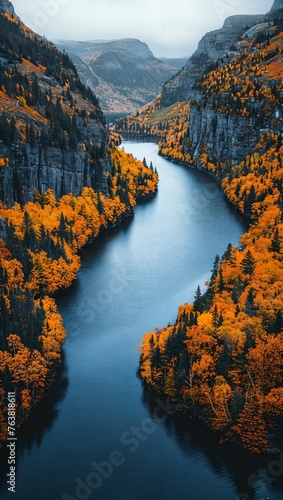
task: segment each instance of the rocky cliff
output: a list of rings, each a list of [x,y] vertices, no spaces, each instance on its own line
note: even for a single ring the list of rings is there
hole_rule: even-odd
[[[198,166],[203,166],[203,154],[207,155],[208,160],[217,165],[224,162],[228,165],[236,165],[250,153],[265,132],[277,134],[283,134],[282,77],[283,70],[282,37],[277,26],[269,23],[261,23],[246,32],[243,40],[237,43],[237,54],[229,61],[219,66],[204,76],[201,83],[197,83],[195,87],[199,93],[200,100],[191,100],[189,123],[186,140],[184,142],[184,153],[189,154],[196,161]],[[217,176],[221,178],[226,173],[217,168]]]
[[[14,8],[12,4],[9,0],[0,0],[0,12],[3,12],[8,14],[18,19],[19,19],[16,15],[14,9]]]
[[[170,105],[178,101],[183,101],[191,99],[197,99],[201,97],[199,93],[195,91],[195,84],[208,70],[216,64],[219,59],[228,59],[235,55],[236,49],[235,44],[248,29],[264,20],[264,16],[246,15],[240,16],[232,16],[226,19],[222,28],[208,33],[200,40],[196,52],[193,54],[184,67],[174,78],[166,82],[162,90],[162,96],[161,105],[165,107]]]
[[[199,168],[207,170],[220,181],[238,164],[251,154],[257,144],[263,144],[269,134],[283,136],[283,54],[282,50],[283,28],[283,13],[275,7],[281,6],[283,2],[275,2],[272,9],[268,14],[260,16],[234,16],[227,19],[221,29],[205,35],[200,42],[197,50],[177,76],[165,84],[161,96],[137,113],[117,122],[115,131],[139,134],[155,135],[161,138],[159,145],[160,154],[177,161],[195,165]]]
[[[202,40],[194,57],[186,66],[194,69],[194,75],[182,73],[166,87],[162,102],[182,96],[189,100],[163,108],[157,98],[155,105],[127,121],[126,125],[138,131],[151,124],[150,132],[161,134],[159,153],[172,160],[202,169],[217,180],[230,202],[250,219],[249,231],[241,236],[240,247],[229,245],[222,258],[216,255],[210,280],[203,295],[199,285],[192,304],[181,305],[176,323],[158,331],[145,333],[141,350],[140,375],[149,387],[174,399],[180,409],[206,421],[211,428],[227,440],[244,447],[251,453],[278,453],[282,448],[282,373],[276,374],[276,361],[271,352],[282,362],[283,322],[283,218],[282,214],[283,200],[283,11],[278,10],[283,3],[275,1],[270,13],[259,19],[234,42],[235,47],[220,53],[217,59],[216,40],[219,34],[211,34]],[[224,26],[228,31],[243,25],[242,17],[238,17],[226,20]],[[220,45],[223,49],[227,40],[232,40],[220,31]],[[198,67],[202,53],[206,69]],[[262,366],[266,367],[266,376],[262,376]],[[247,377],[251,385],[247,395]],[[274,341],[279,343],[274,350]],[[192,64],[199,58],[199,63]]]
[[[283,10],[283,0],[274,0],[272,7],[270,12],[275,12],[281,10]]]
[[[200,42],[197,50],[182,70],[176,77],[165,84],[160,101],[160,107],[166,107],[177,101],[190,101],[190,109],[187,129],[184,133],[183,148],[184,158],[192,158],[200,168],[204,166],[204,159],[214,165],[224,164],[234,165],[242,161],[260,139],[265,131],[283,134],[282,80],[283,70],[282,41],[282,18],[280,12],[283,2],[275,1],[270,13],[265,16],[233,16],[225,20],[223,28],[205,35]],[[164,140],[161,150],[168,152],[168,141]],[[221,178],[224,173],[215,166],[214,171]]]
[[[52,189],[57,198],[70,192],[77,196],[85,185],[100,191],[107,192],[106,171],[110,169],[108,146],[108,136],[103,116],[96,98],[89,88],[85,87],[78,78],[77,70],[66,54],[62,54],[54,45],[34,33],[21,23],[10,2],[2,0],[0,4],[0,80],[1,84],[0,99],[0,199],[11,206],[15,202],[24,203],[33,200],[35,191],[42,193],[48,188]]]

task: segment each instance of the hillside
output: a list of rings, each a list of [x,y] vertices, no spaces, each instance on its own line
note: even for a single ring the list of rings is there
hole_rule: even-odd
[[[0,262],[0,445],[8,436],[14,436],[16,427],[28,417],[31,410],[51,385],[61,365],[61,349],[66,333],[53,296],[72,284],[80,267],[79,251],[88,243],[94,241],[101,232],[122,222],[125,218],[133,215],[137,201],[152,197],[157,190],[158,176],[152,165],[148,166],[117,148],[121,138],[114,135],[110,139],[98,101],[90,89],[83,85],[72,62],[53,45],[27,28],[15,14],[12,4],[5,0],[0,0]],[[7,395],[9,391],[15,393],[15,411],[8,427]]]
[[[98,98],[102,109],[108,120],[113,120],[117,117],[131,113],[150,101],[159,93],[165,81],[176,73],[184,61],[171,59],[164,62],[156,58],[146,44],[136,39],[123,39],[119,40],[100,42],[83,42],[56,40],[56,44],[61,50],[65,50],[70,56],[75,65],[82,80],[94,91]]]
[[[151,104],[132,116],[118,122],[116,129],[141,135],[152,134],[160,137],[159,153],[170,159],[206,172],[220,184],[231,203],[250,220],[250,229],[241,239],[239,247],[228,246],[223,256],[215,256],[210,282],[198,286],[193,302],[180,307],[175,325],[145,335],[141,351],[141,376],[149,386],[170,396],[177,404],[180,410],[192,413],[203,420],[222,437],[244,447],[252,453],[282,450],[283,386],[283,292],[283,196],[282,189],[283,127],[282,123],[283,101],[283,2],[276,1],[268,15],[252,18],[248,30],[246,17],[228,18],[220,32],[206,35],[200,44],[197,52],[177,76],[165,84],[162,94]],[[214,50],[218,37],[224,37]],[[240,27],[236,37],[234,29]]]
[[[0,154],[3,159],[0,172],[0,199],[11,206],[15,202],[24,203],[34,199],[34,188],[42,194],[48,187],[53,190],[57,198],[69,192],[79,194],[85,185],[107,192],[106,172],[110,170],[108,147],[108,137],[103,116],[97,100],[92,91],[81,83],[74,65],[66,54],[62,54],[56,47],[31,31],[15,16],[12,4],[2,0],[0,16],[0,78],[1,82],[0,101],[1,120],[0,125]]]

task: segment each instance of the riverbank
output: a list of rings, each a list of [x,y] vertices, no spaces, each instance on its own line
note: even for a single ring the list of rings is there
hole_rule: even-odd
[[[193,304],[180,306],[177,321],[174,325],[159,331],[146,334],[143,340],[141,362],[141,374],[146,383],[168,395],[182,407],[189,408],[195,415],[202,411],[210,427],[229,441],[240,444],[253,453],[282,449],[281,418],[283,411],[282,400],[283,390],[279,367],[282,354],[283,328],[282,294],[283,278],[282,245],[283,235],[282,212],[280,208],[281,193],[277,180],[281,166],[282,145],[278,137],[270,138],[267,134],[264,154],[262,157],[262,142],[258,146],[258,151],[233,168],[232,172],[221,181],[221,186],[228,200],[251,221],[249,230],[241,236],[240,248],[229,246],[223,256],[215,260],[207,291],[203,294],[197,289]],[[265,183],[257,180],[257,170],[264,162]],[[240,177],[239,172],[246,169],[248,160],[252,166],[252,172]],[[210,173],[214,179],[216,173]]]
[[[0,393],[16,392],[17,398],[17,426],[27,419],[32,408],[43,396],[52,383],[60,364],[62,343],[67,336],[53,297],[60,291],[68,288],[74,281],[80,268],[80,259],[78,254],[87,243],[96,239],[104,231],[119,224],[126,218],[132,216],[137,200],[151,198],[157,190],[158,173],[120,150],[112,149],[112,175],[108,177],[109,196],[96,193],[90,188],[84,188],[81,196],[66,195],[57,202],[51,190],[47,190],[43,195],[36,193],[36,201],[22,207],[18,204],[11,208],[0,207],[0,216],[5,223],[3,237],[0,241],[1,273],[2,278],[1,296],[2,322],[0,344],[0,373],[10,375],[1,377]],[[5,424],[5,416],[7,401],[3,396],[0,407],[0,420],[1,424],[0,441],[5,442],[9,428]]]
[[[199,279],[202,285],[209,277],[211,266],[211,254],[222,254],[229,240],[236,245],[245,227],[245,221],[228,206],[220,189],[204,174],[175,165],[158,156],[156,144],[126,143],[121,145],[136,158],[146,158],[149,165],[151,160],[159,173],[158,194],[148,203],[139,204],[135,209],[135,216],[125,221],[118,227],[104,232],[94,245],[87,246],[81,256],[81,266],[78,278],[71,287],[55,298],[68,335],[63,346],[65,358],[65,380],[60,390],[60,402],[51,389],[47,404],[50,418],[46,421],[44,404],[42,413],[27,421],[19,450],[16,500],[35,497],[62,498],[66,494],[75,497],[76,477],[84,481],[92,468],[91,463],[107,461],[112,450],[120,451],[125,460],[121,467],[115,468],[111,477],[103,481],[96,494],[103,500],[118,496],[140,500],[159,497],[168,500],[176,496],[181,498],[184,491],[195,491],[199,498],[235,498],[243,488],[241,481],[253,471],[254,462],[250,462],[247,454],[243,460],[228,445],[217,449],[214,434],[174,414],[164,420],[162,410],[153,397],[152,403],[136,376],[139,359],[137,349],[144,332],[175,321],[178,305],[193,298]],[[132,454],[122,437],[127,431],[126,442],[137,437],[131,435],[131,428],[155,429],[149,424],[155,408],[160,408],[156,432],[146,435],[146,441],[138,441],[139,447]],[[223,463],[220,474],[216,472],[219,460]],[[1,500],[9,500],[4,494],[2,484]],[[205,477],[207,481],[198,481],[199,477]],[[32,481],[36,471],[37,482]],[[166,472],[169,468],[171,472],[170,478]]]

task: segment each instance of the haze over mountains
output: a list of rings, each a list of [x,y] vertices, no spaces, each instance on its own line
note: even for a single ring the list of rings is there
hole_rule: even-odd
[[[55,44],[61,49],[67,52],[76,66],[83,83],[87,84],[95,93],[99,100],[102,109],[106,117],[111,120],[117,117],[131,113],[149,102],[160,93],[163,84],[177,72],[185,63],[187,59],[157,59],[146,44],[136,39],[129,38],[120,40],[106,41],[76,41],[54,40]]]

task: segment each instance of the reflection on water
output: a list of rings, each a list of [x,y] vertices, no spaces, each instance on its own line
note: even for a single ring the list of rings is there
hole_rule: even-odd
[[[178,306],[186,301],[192,301],[197,285],[203,286],[210,273],[215,255],[223,253],[229,242],[236,245],[246,225],[239,215],[228,206],[220,189],[202,173],[169,162],[157,156],[157,145],[125,143],[125,148],[135,156],[153,163],[160,175],[159,191],[154,199],[137,207],[134,218],[126,221],[120,226],[104,233],[97,241],[82,252],[82,267],[73,286],[57,298],[59,310],[63,317],[68,336],[64,345],[65,361],[61,374],[47,396],[40,403],[19,433],[17,461],[17,488],[13,500],[81,500],[138,500],[237,500],[282,500],[283,494],[281,463],[278,457],[251,457],[242,450],[227,444],[219,445],[218,438],[201,423],[176,412],[170,415],[171,403],[144,389],[136,376],[139,357],[137,349],[145,332],[175,321]],[[114,450],[118,450],[124,458],[123,464],[115,466],[108,478],[101,478],[89,493],[76,495],[76,486],[78,478],[85,482],[93,468],[93,463],[100,464],[108,460]],[[5,477],[7,462],[4,449],[1,456],[1,500],[10,500],[11,496],[6,490]]]
[[[54,383],[45,396],[32,411],[28,420],[17,430],[16,457],[16,471],[20,465],[21,458],[25,452],[30,452],[34,446],[40,448],[43,438],[52,428],[58,416],[59,409],[58,408],[59,404],[63,402],[69,384],[64,354],[62,357],[62,363]],[[0,494],[8,491],[6,485],[8,469],[8,453],[5,445],[0,451]]]
[[[142,403],[147,410],[152,420],[165,429],[168,436],[176,441],[185,460],[205,463],[220,480],[226,479],[228,474],[234,483],[238,495],[237,500],[277,500],[282,499],[283,483],[283,454],[252,456],[242,449],[229,443],[219,444],[220,437],[209,429],[203,422],[192,417],[187,413],[174,410],[174,404],[162,395],[150,390],[146,385],[142,383],[143,390],[142,395]]]

